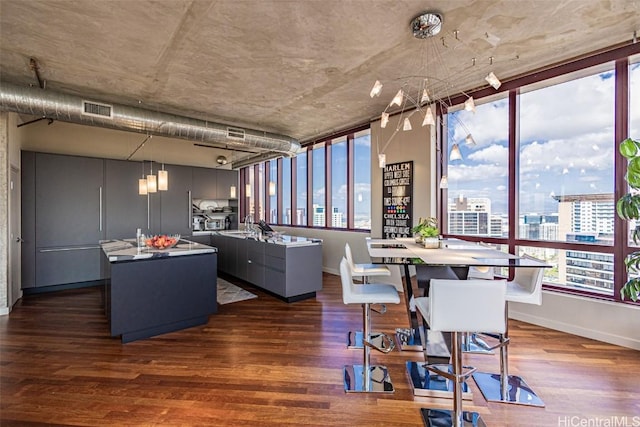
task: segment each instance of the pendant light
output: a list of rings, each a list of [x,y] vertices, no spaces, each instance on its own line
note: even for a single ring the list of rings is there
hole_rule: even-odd
[[[142,163],[142,176],[143,177],[138,180],[138,189],[139,195],[147,195],[148,193],[147,181],[144,175],[144,160]]]
[[[462,156],[458,145],[456,142],[455,144],[453,144],[450,154],[449,160],[451,161],[458,160],[462,160]]]
[[[168,171],[166,171],[164,167],[164,162],[162,165],[162,169],[158,171],[158,190],[161,191],[167,191],[168,189]]]
[[[147,177],[147,189],[148,193],[156,193],[157,191],[157,178],[153,173],[153,162],[151,162],[150,173]]]

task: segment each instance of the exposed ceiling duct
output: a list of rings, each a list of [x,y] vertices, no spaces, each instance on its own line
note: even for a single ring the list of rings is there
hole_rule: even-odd
[[[232,149],[251,149],[256,151],[256,158],[288,156],[295,156],[300,149],[300,144],[292,138],[286,136],[180,116],[123,105],[92,101],[78,96],[44,90],[36,87],[24,87],[0,81],[0,110],[10,111],[22,114],[28,114],[38,117],[86,125],[201,142],[212,144],[220,144],[220,148]]]

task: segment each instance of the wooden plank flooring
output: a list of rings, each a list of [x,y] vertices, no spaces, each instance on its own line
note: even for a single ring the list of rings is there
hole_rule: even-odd
[[[324,290],[314,299],[288,304],[246,284],[240,285],[260,296],[256,299],[220,306],[219,314],[211,316],[208,325],[127,344],[109,336],[100,288],[89,288],[25,297],[8,316],[0,316],[0,426],[70,425],[257,426],[421,426],[419,407],[450,408],[451,402],[445,399],[413,398],[404,368],[405,360],[421,360],[422,353],[395,351],[386,355],[373,352],[372,361],[386,364],[397,391],[390,395],[345,394],[342,383],[342,365],[361,362],[361,351],[346,349],[346,331],[361,328],[361,308],[342,304],[339,276],[324,274]],[[546,403],[545,409],[486,402],[472,381],[473,402],[465,402],[465,409],[479,411],[489,426],[569,426],[579,420],[627,419],[629,425],[640,425],[640,352],[518,322],[511,321],[510,372],[521,375]],[[402,305],[390,306],[387,315],[372,315],[375,329],[391,332],[397,327],[407,327],[407,318]],[[465,355],[465,364],[476,366],[482,371],[498,372],[498,355]]]

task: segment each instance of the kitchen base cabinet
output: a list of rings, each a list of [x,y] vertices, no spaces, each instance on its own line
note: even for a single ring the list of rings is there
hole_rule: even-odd
[[[68,248],[55,249],[51,248],[38,250],[36,254],[35,272],[36,280],[36,287],[41,287],[82,282],[89,282],[102,279],[103,275],[101,269],[100,257],[102,252],[99,246],[92,247]]]
[[[216,253],[198,255],[172,256],[127,262],[108,262],[110,278],[107,282],[105,290],[105,311],[108,317],[111,336],[120,336],[123,343],[146,338],[195,326],[206,324],[210,315],[217,312],[217,276]]]
[[[316,292],[322,289],[322,247],[320,243],[308,245],[284,245],[268,242],[218,235],[213,235],[212,240],[212,245],[218,248],[219,259],[225,259],[225,263],[219,263],[218,268],[222,272],[246,281],[276,295],[289,302],[315,297]]]

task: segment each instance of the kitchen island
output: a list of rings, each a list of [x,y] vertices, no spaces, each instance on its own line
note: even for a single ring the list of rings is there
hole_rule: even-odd
[[[243,280],[261,288],[279,297],[287,302],[294,302],[316,296],[316,292],[322,289],[322,240],[318,239],[277,234],[267,235],[237,230],[215,232],[211,234],[211,245],[218,249],[218,268],[222,272]]]
[[[120,336],[123,343],[208,323],[208,316],[217,312],[217,249],[209,246],[181,239],[175,247],[167,249],[138,248],[134,239],[100,241],[103,252],[102,263],[107,279],[105,283],[105,311],[109,321],[111,336]]]

